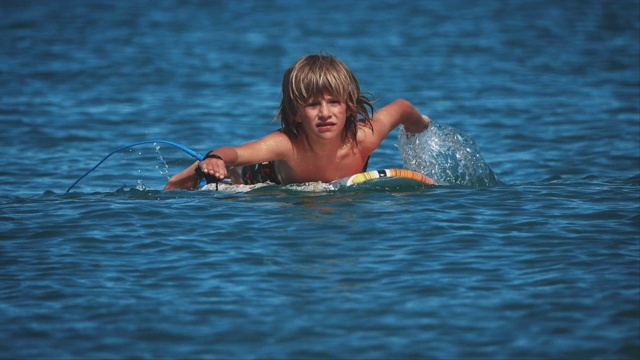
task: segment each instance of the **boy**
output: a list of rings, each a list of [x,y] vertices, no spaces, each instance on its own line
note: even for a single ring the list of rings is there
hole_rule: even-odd
[[[211,183],[229,177],[235,183],[252,183],[269,181],[284,185],[288,184],[321,181],[326,183],[365,171],[369,156],[395,127],[402,124],[407,131],[413,133],[421,132],[429,126],[430,120],[407,101],[399,99],[382,108],[374,114],[372,101],[360,91],[359,81],[342,61],[328,54],[304,56],[285,72],[282,85],[283,98],[276,117],[281,119],[281,129],[271,133],[258,140],[235,147],[223,146],[208,153],[202,161],[197,161],[186,169],[172,177],[166,185],[164,190],[185,189],[192,190],[197,188],[203,176]],[[244,166],[240,175],[233,167]]]

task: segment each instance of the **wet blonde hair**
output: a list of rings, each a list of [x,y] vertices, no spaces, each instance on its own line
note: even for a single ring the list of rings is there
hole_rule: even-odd
[[[348,67],[341,61],[335,57],[326,53],[321,53],[317,55],[309,55],[302,58],[286,71],[283,77],[282,88],[282,100],[275,119],[280,119],[282,131],[293,139],[299,135],[301,124],[295,120],[297,116],[311,99],[327,94],[345,101],[347,110],[347,118],[343,135],[345,140],[349,139],[355,142],[357,138],[358,128],[358,123],[362,123],[372,129],[371,120],[374,111],[373,102],[370,98],[370,94],[361,92],[358,80]]]

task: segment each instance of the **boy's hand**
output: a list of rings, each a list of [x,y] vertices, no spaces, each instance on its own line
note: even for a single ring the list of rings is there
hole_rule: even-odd
[[[423,121],[419,124],[419,126],[414,128],[414,127],[409,128],[406,123],[404,126],[407,132],[416,134],[427,130],[431,122],[431,121],[429,117],[425,115],[421,115]]]
[[[207,157],[198,163],[195,170],[198,174],[205,177],[207,183],[211,183],[220,181],[224,179],[227,175],[227,171],[225,162],[222,158],[216,157],[210,156],[212,157]]]

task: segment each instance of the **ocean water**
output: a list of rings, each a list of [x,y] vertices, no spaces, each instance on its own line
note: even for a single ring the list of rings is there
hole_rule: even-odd
[[[3,165],[0,172],[0,358],[372,358],[556,358],[639,359],[640,353],[640,2],[636,0],[600,1],[330,1],[10,1],[0,1],[0,116]],[[278,127],[272,120],[279,104],[281,73],[301,56],[323,50],[343,59],[359,78],[363,89],[377,96],[377,106],[405,97],[436,122],[432,133],[409,139],[396,129],[373,155],[369,169],[410,167],[440,178],[440,187],[405,189],[312,192],[283,188],[244,192],[188,191],[162,192],[166,180],[193,161],[187,154],[166,144],[145,144],[117,152],[68,192],[67,188],[112,150],[134,142],[159,139],[180,143],[198,152],[252,140]],[[433,149],[463,150],[451,144],[464,144],[473,157],[443,157]]]

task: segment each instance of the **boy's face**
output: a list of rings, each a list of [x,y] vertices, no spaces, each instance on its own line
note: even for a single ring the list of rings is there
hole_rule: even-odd
[[[314,135],[323,138],[331,138],[335,136],[341,136],[346,122],[347,115],[347,109],[346,102],[340,98],[327,94],[321,96],[315,97],[309,100],[304,104],[302,109],[296,119],[296,121],[301,123],[304,130],[308,135]]]

